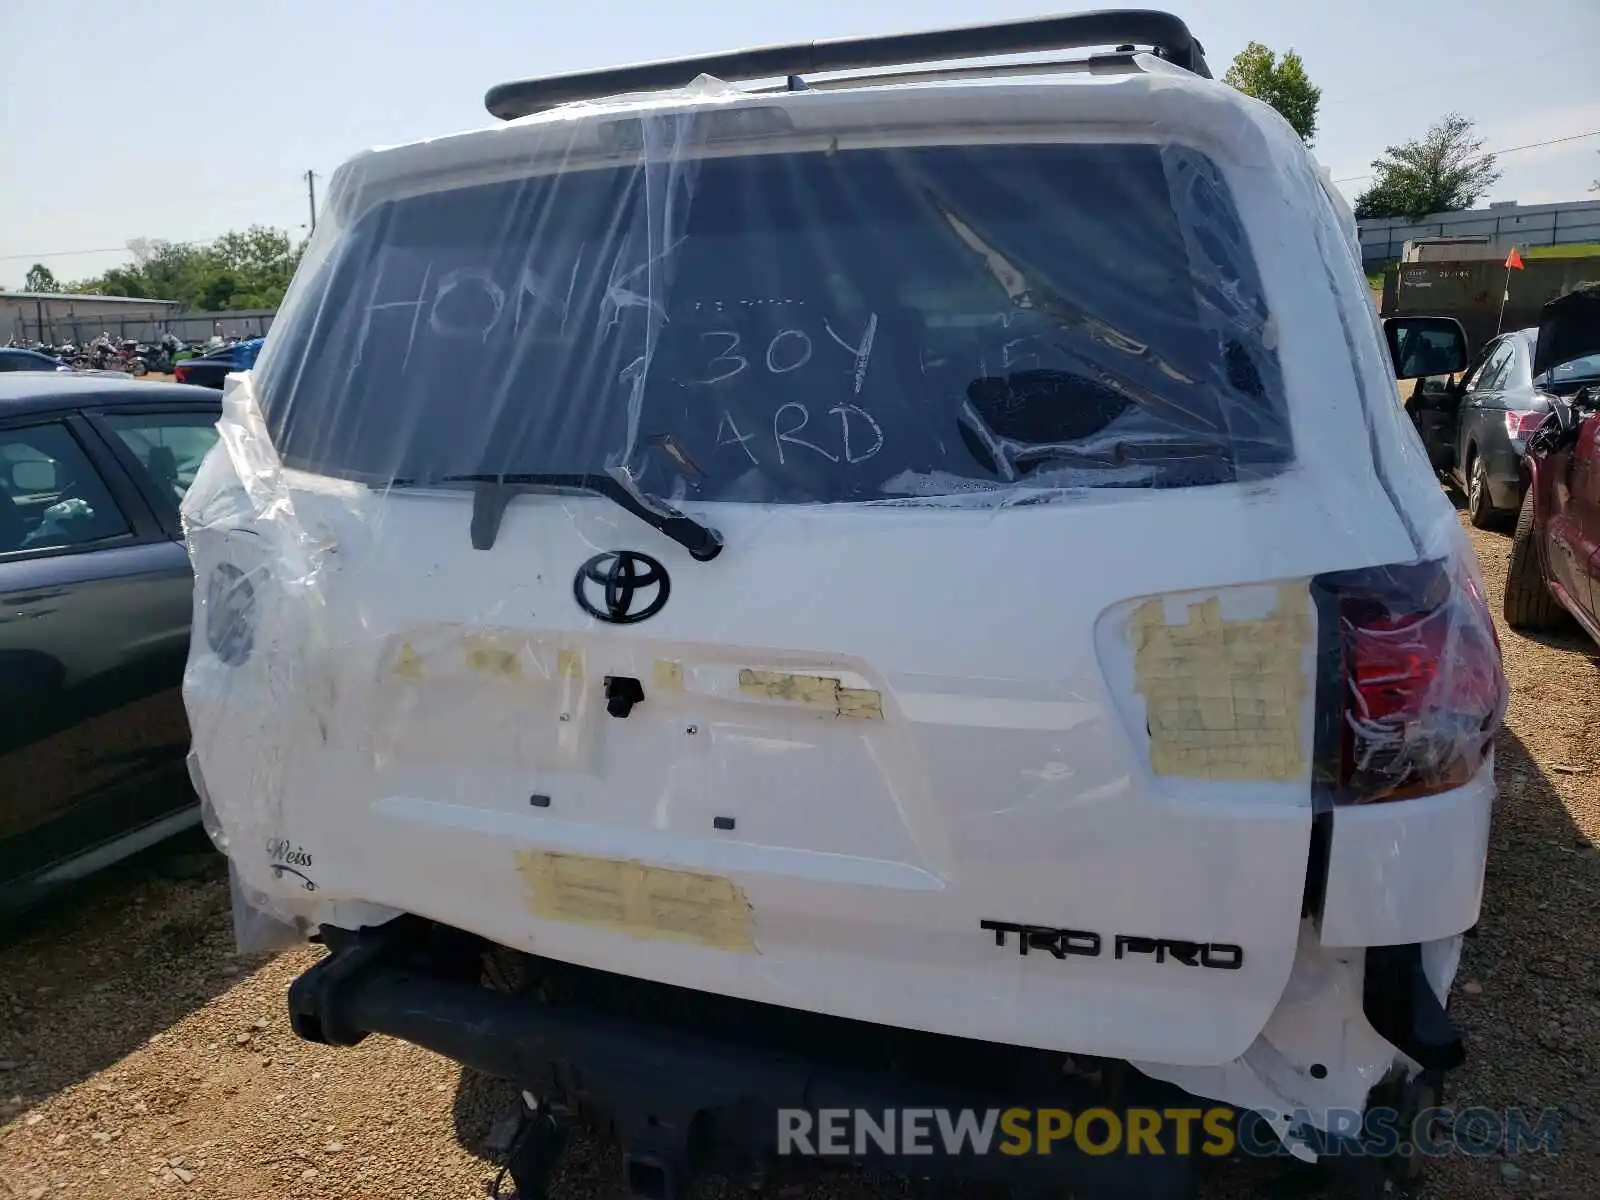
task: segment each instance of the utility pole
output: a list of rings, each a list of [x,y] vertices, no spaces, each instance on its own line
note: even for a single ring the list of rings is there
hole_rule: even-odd
[[[308,187],[308,195],[310,219],[310,231],[314,233],[316,220],[315,173],[308,169],[305,176]]]

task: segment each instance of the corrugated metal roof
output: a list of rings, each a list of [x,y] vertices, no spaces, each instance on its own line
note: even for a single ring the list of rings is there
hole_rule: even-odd
[[[147,298],[52,292],[0,291],[0,300],[49,301],[82,301],[120,303],[149,306],[156,305],[175,307],[180,307],[181,301]]]

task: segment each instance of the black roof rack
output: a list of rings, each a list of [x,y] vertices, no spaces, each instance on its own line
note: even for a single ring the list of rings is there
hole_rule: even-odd
[[[1104,46],[1151,46],[1157,55],[1196,74],[1211,77],[1201,45],[1178,16],[1156,10],[1106,10],[912,33],[806,42],[557,75],[499,84],[488,91],[484,103],[491,114],[508,121],[566,103],[619,94],[684,87],[703,73],[727,81],[797,77],[808,73],[872,68]]]

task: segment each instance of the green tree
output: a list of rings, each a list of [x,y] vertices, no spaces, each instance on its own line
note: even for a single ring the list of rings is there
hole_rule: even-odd
[[[205,245],[140,238],[127,243],[134,263],[110,269],[99,277],[72,285],[75,291],[98,294],[177,300],[186,308],[206,311],[255,308],[275,308],[280,304],[304,248],[283,231],[257,226],[229,233]]]
[[[295,245],[288,234],[280,230],[255,226],[245,231],[225,234],[212,243],[209,249],[218,276],[213,288],[220,294],[221,279],[231,279],[226,303],[218,307],[235,308],[258,308],[275,307],[280,303],[298,264],[303,247]]]
[[[1422,138],[1386,148],[1383,156],[1373,162],[1373,184],[1355,200],[1355,214],[1358,219],[1400,217],[1416,220],[1433,213],[1457,211],[1472,207],[1501,176],[1493,154],[1482,153],[1483,139],[1474,137],[1474,122],[1452,112],[1433,125]]]
[[[24,290],[30,292],[59,292],[61,288],[52,271],[41,263],[35,263],[27,272],[24,284]]]
[[[1225,83],[1273,107],[1309,145],[1314,139],[1322,90],[1312,84],[1300,57],[1292,48],[1279,57],[1265,45],[1253,41],[1234,58],[1224,77]]]

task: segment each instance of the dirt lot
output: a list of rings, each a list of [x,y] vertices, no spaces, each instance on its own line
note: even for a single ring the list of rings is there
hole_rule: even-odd
[[[227,886],[220,860],[199,839],[155,853],[97,882],[0,942],[0,1197],[124,1197],[154,1192],[258,1200],[263,1197],[482,1198],[496,1170],[490,1148],[510,1096],[474,1082],[462,1087],[459,1070],[440,1058],[384,1038],[372,1038],[353,1051],[316,1048],[292,1037],[284,1013],[284,989],[320,952],[311,948],[273,957],[233,957]],[[1471,1059],[1450,1098],[1455,1105],[1562,1109],[1564,1145],[1555,1158],[1453,1159],[1436,1166],[1426,1195],[1457,1200],[1495,1196],[1588,1198],[1600,1194],[1600,751],[1600,658],[1580,637],[1530,640],[1501,628],[1512,692],[1509,722],[1497,745],[1501,785],[1480,935],[1468,943],[1454,1003],[1469,1035]],[[570,1152],[555,1195],[615,1196],[618,1158],[603,1141],[585,1136]],[[1225,1164],[1205,1190],[1209,1200],[1258,1195],[1285,1182],[1275,1166]],[[898,1182],[851,1176],[778,1192],[843,1200],[906,1195]],[[1507,547],[1505,535],[1473,533],[1497,618]],[[735,1189],[708,1183],[699,1194],[731,1194]]]

